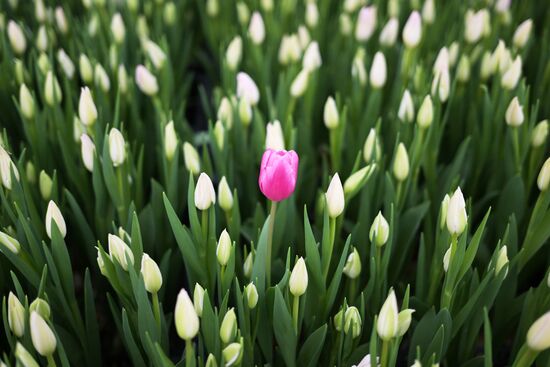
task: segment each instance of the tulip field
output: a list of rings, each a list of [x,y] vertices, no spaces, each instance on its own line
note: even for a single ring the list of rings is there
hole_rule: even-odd
[[[550,89],[550,12],[544,0],[1,0],[0,6],[0,367],[75,366],[201,367],[258,366],[455,367],[550,366],[550,151],[549,147]]]

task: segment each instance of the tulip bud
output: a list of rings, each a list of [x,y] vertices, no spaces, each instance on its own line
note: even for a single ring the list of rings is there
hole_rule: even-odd
[[[49,58],[46,54],[42,52],[39,56],[37,62],[39,70],[40,70],[41,74],[46,75],[52,69],[50,63]]]
[[[206,3],[206,13],[211,17],[216,17],[219,11],[219,7],[218,0],[207,0]]]
[[[397,39],[399,28],[399,22],[397,18],[393,17],[388,20],[388,21],[380,33],[379,39],[379,43],[383,46],[390,47],[394,45]]]
[[[403,143],[399,143],[394,161],[393,168],[393,173],[395,177],[398,181],[404,181],[408,176],[410,167],[409,163],[409,159],[407,151]]]
[[[517,97],[514,97],[510,103],[506,111],[505,116],[506,123],[512,127],[518,127],[523,124],[524,120],[523,107],[521,106]]]
[[[459,45],[457,41],[453,41],[449,47],[448,52],[449,63],[449,67],[453,67],[456,63],[458,59],[459,49]],[[467,56],[465,53],[463,56]]]
[[[226,266],[228,262],[231,255],[232,246],[232,242],[229,234],[225,228],[221,234],[219,239],[216,251],[216,256],[221,267]]]
[[[222,120],[217,120],[214,126],[213,133],[215,140],[216,144],[220,150],[223,150],[225,137],[225,129],[221,121]]]
[[[457,69],[457,80],[464,83],[468,81],[470,76],[470,68],[471,70],[470,60],[468,56],[466,55],[462,55],[459,62]]]
[[[449,247],[445,253],[443,259],[443,267],[445,272],[447,272],[448,271],[451,258],[451,246],[449,246]]]
[[[95,146],[93,142],[90,137],[86,134],[82,134],[80,137],[81,147],[81,153],[83,162],[85,167],[89,172],[93,172],[94,159],[95,153]]]
[[[21,84],[19,96],[19,101],[21,112],[24,117],[29,120],[34,117],[34,99],[29,90],[25,84]]]
[[[236,77],[236,82],[237,86],[236,90],[236,94],[239,99],[243,98],[247,100],[250,104],[250,105],[255,106],[258,102],[260,98],[259,90],[254,81],[249,75],[243,72],[239,72]]]
[[[502,269],[508,264],[509,260],[507,254],[507,246],[504,246],[499,250],[496,262],[496,269],[495,267],[496,274],[499,274]],[[505,276],[504,274],[505,277],[508,271],[508,268],[505,269]]]
[[[200,284],[196,283],[195,285],[193,297],[194,308],[196,313],[200,318],[202,315],[204,300],[205,291],[203,287]]]
[[[226,125],[228,129],[232,129],[231,128],[233,124],[233,109],[231,103],[227,97],[223,97],[220,102],[220,104],[217,111],[217,118],[222,121]],[[250,105],[248,105],[248,108],[250,108]]]
[[[343,36],[348,36],[351,34],[352,30],[352,22],[351,18],[348,14],[344,13],[341,13],[339,19],[339,25],[340,31]]]
[[[95,83],[101,90],[105,93],[109,92],[110,88],[110,81],[106,71],[105,70],[102,65],[98,63],[99,64],[96,64],[94,69]]]
[[[344,318],[344,310],[342,309],[340,309],[338,313],[334,316],[333,321],[335,329],[339,332],[343,331],[342,330],[343,323],[345,319]]]
[[[289,285],[290,291],[294,297],[299,297],[305,293],[308,285],[308,274],[306,266],[304,259],[300,257],[294,266],[289,281]]]
[[[215,356],[211,353],[209,354],[204,367],[218,367],[218,365]]]
[[[422,22],[421,17],[418,11],[413,11],[409,17],[403,29],[402,35],[404,43],[406,47],[412,49],[418,46],[420,42],[422,35]]]
[[[11,158],[8,152],[0,145],[0,174],[2,181],[3,186],[7,189],[10,190],[12,186],[12,172],[17,181],[19,178],[19,174],[17,168]]]
[[[55,13],[56,25],[61,34],[66,34],[68,31],[68,24],[62,7],[58,5],[55,9]]]
[[[365,142],[363,149],[363,157],[366,163],[370,163],[372,160],[376,160],[381,155],[381,151],[376,132],[375,128],[371,128]]]
[[[308,2],[306,5],[306,10],[305,19],[306,23],[310,28],[314,28],[317,26],[319,18],[319,11],[317,6],[316,3],[312,2]]]
[[[221,208],[226,212],[230,212],[233,207],[233,196],[230,188],[228,184],[225,176],[223,176],[219,183],[218,190],[218,201]]]
[[[361,271],[361,262],[359,254],[356,248],[354,248],[352,253],[348,256],[346,263],[343,269],[343,273],[346,275],[351,279],[355,279],[356,278],[360,275]]]
[[[25,80],[25,67],[22,61],[18,59],[14,59],[14,63],[15,77],[17,84],[23,84]]]
[[[450,198],[448,194],[446,194],[441,204],[440,215],[440,228],[443,229],[446,224],[446,219]]]
[[[110,257],[118,262],[122,268],[126,271],[128,270],[128,259],[132,266],[134,262],[134,256],[132,251],[130,247],[118,236],[112,234],[108,234],[108,243],[109,253]]]
[[[230,308],[225,315],[222,321],[220,328],[220,338],[225,345],[233,341],[236,336],[237,332],[237,323],[236,316],[234,308]]]
[[[31,312],[30,319],[30,325],[31,337],[33,345],[36,350],[40,355],[45,356],[51,356],[55,351],[57,344],[56,336],[55,335],[48,324],[46,322],[36,311]]]
[[[382,307],[379,315],[377,321],[377,332],[380,338],[385,341],[388,341],[398,336],[399,329],[398,318],[398,310],[396,297],[392,288],[389,294]]]
[[[399,106],[398,113],[398,118],[403,122],[409,123],[413,121],[415,112],[415,108],[410,92],[406,88],[404,92]]]
[[[56,104],[60,103],[62,99],[62,95],[61,88],[57,79],[54,75],[50,69],[47,73],[45,84],[44,95],[45,100],[48,105],[53,106]]]
[[[435,19],[435,7],[434,0],[426,0],[422,8],[422,18],[426,24],[433,24],[433,23]]]
[[[459,236],[464,230],[467,224],[467,217],[465,201],[460,187],[458,187],[450,198],[447,211],[446,219],[447,229],[451,235]]]
[[[418,111],[417,119],[417,123],[420,128],[424,129],[429,127],[433,121],[433,104],[430,95],[426,95]]]
[[[164,133],[164,150],[166,158],[171,161],[176,151],[178,143],[178,139],[176,133],[173,121],[172,120],[165,126]]]
[[[370,80],[371,86],[375,89],[382,88],[385,84],[387,71],[386,60],[383,53],[377,52],[374,57],[370,72]]]
[[[302,52],[300,43],[299,38],[295,33],[291,35],[284,35],[281,41],[278,56],[279,61],[282,65],[286,65],[290,63],[298,61],[300,57]]]
[[[126,158],[125,140],[122,134],[119,130],[115,128],[111,128],[108,139],[109,147],[109,151],[111,160],[114,167],[117,167],[123,164]]]
[[[45,225],[47,234],[50,239],[52,238],[52,221],[55,221],[60,233],[64,239],[66,235],[66,224],[61,212],[58,207],[54,202],[50,200],[48,204],[45,221]]]
[[[7,248],[10,251],[14,254],[18,254],[20,250],[20,244],[18,240],[12,237],[6,233],[1,231],[0,232],[0,244]]]
[[[299,42],[301,49],[306,49],[310,43],[314,43],[316,44],[318,42],[311,42],[311,38],[308,30],[306,26],[302,25],[301,24],[298,28],[298,36]],[[318,52],[318,48],[317,46],[317,50]],[[320,54],[319,57],[320,59]]]
[[[89,126],[93,125],[96,120],[98,115],[97,110],[95,105],[90,91],[88,87],[82,87],[81,91],[79,103],[79,115],[80,119],[84,125]]]
[[[493,74],[494,70],[493,62],[492,57],[489,51],[485,51],[485,52],[482,57],[480,71],[480,75],[482,80],[486,80],[487,79]]]
[[[539,173],[537,180],[537,185],[540,191],[546,191],[549,185],[550,181],[550,158],[548,158],[544,163]]]
[[[516,87],[518,82],[521,77],[522,61],[521,56],[518,55],[512,64],[508,69],[502,76],[501,81],[502,87],[508,90],[512,90]]]
[[[237,35],[232,40],[228,46],[226,52],[226,62],[230,70],[236,71],[240,63],[242,56],[242,50],[243,46],[241,37]]]
[[[46,13],[46,8],[44,4],[43,0],[35,0],[35,14],[36,20],[40,23],[41,23],[45,22],[47,14]]]
[[[141,266],[141,272],[144,282],[145,288],[148,292],[153,294],[158,292],[162,285],[163,281],[162,274],[157,264],[148,254],[144,253],[142,257]]]
[[[13,50],[17,55],[21,55],[25,52],[26,48],[26,39],[22,29],[15,21],[11,20],[8,23],[7,31],[10,44]]]
[[[90,61],[86,55],[82,54],[81,54],[79,58],[79,68],[81,77],[84,82],[88,84],[92,82],[93,78],[93,68]]]
[[[271,149],[276,151],[285,149],[284,138],[281,125],[279,121],[275,119],[275,121],[268,123],[266,129],[266,140],[265,149]]]
[[[471,9],[466,12],[465,19],[465,30],[464,35],[466,42],[471,43],[475,43],[482,37],[484,29],[485,23],[484,14],[481,10],[474,13]]]
[[[514,34],[513,39],[513,44],[516,48],[520,49],[524,47],[529,39],[531,32],[533,24],[533,21],[530,19],[526,19],[528,20],[523,21],[517,28]]]
[[[237,10],[237,17],[239,21],[240,24],[243,25],[247,23],[250,17],[250,11],[248,7],[244,1],[240,1],[236,4]]]
[[[531,138],[531,145],[535,148],[539,147],[545,144],[548,134],[548,120],[543,120],[538,123],[533,130]]]
[[[398,336],[401,337],[406,333],[410,326],[412,319],[412,314],[416,311],[412,309],[407,309],[400,312],[399,311],[398,318]]]
[[[536,320],[531,326],[528,331],[527,336],[527,345],[531,350],[539,352],[550,348],[550,312],[547,312]]]
[[[356,53],[352,62],[352,68],[351,73],[353,78],[358,80],[360,85],[363,86],[367,83],[367,75],[364,62],[365,54],[365,49],[359,48]]]
[[[127,74],[126,69],[123,64],[120,64],[117,70],[118,86],[121,93],[124,94],[127,92],[128,86],[128,78]]]
[[[156,77],[143,65],[138,65],[136,68],[135,77],[136,83],[141,91],[145,94],[149,96],[155,96],[158,92],[159,88]]]
[[[360,336],[361,332],[362,323],[360,314],[358,310],[355,306],[351,306],[345,311],[344,318],[344,333],[347,334],[351,332],[352,338],[356,338],[356,337]]]
[[[207,210],[211,205],[215,204],[216,200],[216,196],[212,182],[210,178],[206,173],[202,172],[200,175],[195,188],[194,197],[195,206],[200,210]]]
[[[57,57],[59,64],[60,64],[63,71],[68,79],[72,79],[74,75],[75,71],[75,67],[72,61],[65,51],[63,49],[59,49],[57,53]]]
[[[182,289],[178,295],[174,315],[176,330],[179,337],[184,340],[188,341],[193,339],[197,334],[199,330],[199,319],[192,302],[186,290]]]
[[[47,200],[50,198],[52,190],[52,180],[50,176],[43,170],[42,170],[39,175],[39,190],[43,199]]]
[[[115,13],[112,18],[110,26],[114,41],[118,44],[122,44],[124,42],[125,34],[125,27],[124,22],[120,13]]]
[[[320,52],[318,43],[315,41],[310,42],[306,49],[305,48],[302,64],[303,69],[309,72],[311,72],[319,68],[322,64],[322,60]]]
[[[290,89],[290,93],[294,98],[298,98],[302,96],[306,91],[308,86],[309,80],[309,74],[308,70],[304,69],[302,69],[295,78],[292,83]]]
[[[256,306],[258,301],[258,294],[257,289],[254,283],[249,283],[245,288],[245,292],[247,301],[248,303],[248,307],[253,310]]]
[[[450,75],[448,69],[444,69],[439,73],[437,73],[433,81],[432,88],[432,94],[435,94],[435,88],[437,85],[439,100],[444,103],[448,98],[450,90]]]
[[[248,32],[250,38],[255,45],[261,45],[265,38],[265,27],[263,19],[259,12],[255,11],[252,15],[249,25]]]
[[[17,342],[15,349],[15,356],[17,360],[22,366],[27,367],[38,367],[40,366],[36,361],[32,355],[25,348],[20,342]]]
[[[183,147],[184,161],[186,169],[194,175],[200,174],[200,167],[201,167],[199,155],[196,149],[188,142],[184,142]]]
[[[176,6],[174,2],[169,2],[165,4],[163,14],[164,21],[169,25],[174,25],[176,21],[177,11]]]
[[[243,272],[245,276],[245,277],[250,278],[252,274],[254,258],[254,257],[251,251],[247,256],[243,264]]]
[[[336,173],[332,178],[327,191],[325,195],[329,217],[335,218],[341,215],[344,209],[345,203],[344,192],[338,173]]]
[[[32,313],[33,312],[37,312],[40,316],[46,320],[50,319],[51,311],[49,304],[44,300],[40,298],[36,298],[30,305],[28,310]]]
[[[8,298],[8,324],[11,331],[19,338],[23,336],[25,331],[25,308],[16,296],[10,291]]]
[[[232,343],[227,346],[227,347],[223,349],[222,354],[225,365],[227,367],[233,366],[239,364],[239,363],[242,358],[242,344],[238,343]]]
[[[337,127],[339,123],[339,115],[335,100],[332,96],[329,96],[325,104],[324,109],[324,114],[323,114],[325,126],[329,129],[333,129]]]
[[[238,109],[239,114],[239,118],[241,122],[245,127],[249,126],[252,120],[252,116],[253,112],[249,102],[246,98],[242,98],[239,102]]]
[[[347,195],[354,195],[358,190],[362,188],[366,181],[365,179],[369,176],[373,169],[374,168],[369,165],[357,171],[350,176],[344,183],[344,193],[347,197]]]
[[[44,52],[47,50],[48,46],[48,37],[47,35],[45,26],[41,25],[38,30],[38,32],[36,38],[36,45],[38,50]]]
[[[154,66],[157,70],[162,69],[166,61],[167,56],[161,48],[155,43],[150,40],[145,40],[145,49],[149,58]]]
[[[373,5],[361,8],[358,15],[357,20],[355,32],[355,37],[357,40],[362,42],[367,41],[370,39],[375,30],[377,21],[377,7]]]

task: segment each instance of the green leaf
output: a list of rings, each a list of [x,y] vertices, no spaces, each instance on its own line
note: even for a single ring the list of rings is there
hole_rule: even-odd
[[[321,353],[323,349],[327,329],[327,325],[325,324],[319,328],[312,333],[304,343],[300,351],[298,356],[297,365],[300,366],[313,367],[318,365],[318,360]]]
[[[273,316],[274,323],[273,324],[274,332],[280,349],[279,350],[287,366],[292,367],[296,365],[296,347],[297,337],[293,326],[292,317],[284,300],[283,296],[279,287],[275,287],[275,294]]]

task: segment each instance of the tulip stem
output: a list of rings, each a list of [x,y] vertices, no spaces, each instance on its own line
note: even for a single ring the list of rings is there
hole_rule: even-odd
[[[455,281],[446,276],[451,273],[453,261],[454,256],[456,252],[457,242],[457,235],[453,233],[451,240],[451,251],[449,259],[449,264],[447,272],[445,278],[443,293],[442,297],[441,308],[445,308],[449,309],[451,304],[452,296],[452,292],[454,285],[450,283]]]
[[[186,353],[186,367],[194,367],[195,363],[194,359],[195,355],[193,348],[193,344],[191,339],[187,340],[186,341],[186,349],[185,347]]]
[[[267,286],[269,287],[271,284],[271,265],[272,247],[274,227],[275,217],[276,212],[277,202],[273,201],[271,203],[271,208],[269,218],[270,221],[268,229],[267,247],[266,262],[266,266]]]
[[[516,359],[513,364],[513,367],[527,367],[532,366],[538,354],[538,353],[532,350],[525,345],[520,349],[520,350]]]
[[[49,355],[48,357],[47,355],[47,363],[48,367],[56,367],[56,363],[54,357],[53,359],[53,355]]]
[[[388,367],[388,357],[389,347],[389,341],[384,340],[382,343],[381,359],[381,363],[380,366],[383,367]]]
[[[327,278],[330,266],[332,253],[333,251],[335,238],[336,226],[336,218],[329,218],[329,245],[327,253],[323,253],[323,256],[326,256],[326,261],[324,264],[325,268],[324,269],[324,274],[323,274],[325,279]]]
[[[152,294],[153,312],[158,325],[159,331],[161,330],[160,308],[159,304],[158,293],[156,292]]]
[[[203,240],[204,240],[206,244],[208,240],[208,209],[202,211],[202,226]]]
[[[520,151],[519,144],[519,135],[518,128],[513,128],[512,135],[513,133],[513,144],[515,159],[515,161],[517,173],[521,173]]]
[[[298,328],[299,308],[299,296],[294,296],[293,299],[293,312],[292,310],[293,323],[296,335],[298,335]]]

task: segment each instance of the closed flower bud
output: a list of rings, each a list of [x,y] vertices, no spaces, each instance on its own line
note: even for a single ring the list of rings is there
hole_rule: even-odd
[[[66,34],[68,31],[68,24],[62,7],[58,5],[55,9],[55,15],[56,25],[61,34]]]
[[[465,30],[464,35],[466,42],[471,43],[475,43],[482,37],[485,25],[484,13],[480,9],[480,11],[475,12],[470,9],[466,12],[465,19]]]
[[[157,94],[159,89],[158,83],[156,78],[146,67],[142,65],[138,65],[136,68],[135,77],[136,83],[141,91],[145,94],[149,96],[153,96]]]
[[[36,46],[38,50],[44,52],[47,50],[48,46],[48,37],[45,26],[44,27],[43,25],[39,27],[38,32],[36,38]]]
[[[404,181],[408,176],[410,167],[408,154],[406,148],[403,143],[399,143],[394,161],[393,168],[393,173],[395,178],[399,181]]]
[[[124,94],[127,92],[128,86],[128,78],[126,69],[123,64],[118,65],[117,73],[118,87],[121,93]]]
[[[344,318],[344,333],[351,333],[353,339],[354,338],[359,337],[361,333],[362,323],[360,314],[358,310],[355,306],[351,306],[345,311]]]
[[[251,251],[247,256],[243,264],[243,272],[245,276],[245,277],[250,278],[252,274],[254,259],[253,253]]]
[[[199,155],[196,149],[188,142],[184,142],[183,147],[184,161],[186,169],[194,175],[199,175],[201,167]]]
[[[236,90],[236,94],[239,99],[243,98],[247,100],[250,104],[250,105],[255,106],[258,102],[260,98],[260,94],[257,86],[252,78],[247,74],[243,72],[239,72],[236,77],[236,83],[237,85]]]
[[[380,210],[372,224],[369,233],[369,239],[373,242],[379,247],[384,246],[388,240],[389,236],[389,225],[387,221],[382,214]]]
[[[128,270],[128,265],[133,265],[134,261],[134,256],[132,251],[128,245],[118,236],[112,234],[108,234],[108,242],[109,254],[112,259],[117,261],[122,268],[126,271]]]
[[[167,57],[163,50],[155,43],[150,40],[145,40],[145,49],[149,58],[154,66],[157,70],[162,69],[166,61]]]
[[[162,274],[157,264],[148,254],[144,253],[142,257],[141,266],[141,272],[144,282],[145,288],[148,292],[153,294],[158,292],[162,285],[163,281]]]
[[[51,177],[43,170],[42,170],[39,175],[39,190],[43,199],[43,200],[47,200],[50,198],[52,190],[52,185],[53,183]]]
[[[225,367],[228,367],[233,366],[239,364],[242,358],[242,344],[240,343],[232,343],[223,349],[222,354],[225,365]]]
[[[44,300],[40,298],[36,298],[30,305],[28,310],[32,313],[33,312],[37,312],[40,316],[46,320],[50,319],[51,310],[49,304]]]
[[[243,46],[241,37],[237,35],[232,40],[229,44],[226,51],[226,62],[230,70],[236,71],[241,61],[242,55],[242,50]]]
[[[394,45],[397,39],[399,28],[399,22],[397,18],[393,17],[388,20],[388,21],[380,33],[379,40],[380,44],[386,47],[390,47]]]
[[[174,315],[176,330],[179,337],[186,341],[192,340],[197,334],[199,330],[199,319],[192,302],[186,290],[182,288],[178,295],[176,303]]]
[[[338,173],[336,173],[332,178],[327,191],[325,195],[326,201],[329,217],[335,218],[341,215],[344,209],[345,204],[344,191]]]
[[[329,96],[324,106],[324,112],[323,114],[325,126],[329,129],[333,129],[337,127],[339,123],[339,115],[335,100],[332,96]]]
[[[173,120],[171,121],[165,126],[164,133],[164,151],[165,155],[168,160],[172,160],[177,148],[178,143],[178,139],[176,133]]]
[[[471,70],[470,60],[468,56],[466,55],[462,55],[458,64],[457,71],[457,80],[463,83],[467,82],[469,80],[470,76],[470,68]]]
[[[531,138],[531,145],[536,148],[542,146],[546,143],[546,141],[548,134],[548,120],[543,120],[537,124],[533,130]]]
[[[315,28],[318,22],[319,18],[319,11],[317,6],[316,3],[312,2],[308,2],[306,6],[306,11],[305,20],[307,25],[312,28]]]
[[[409,17],[403,29],[402,35],[403,39],[403,43],[404,43],[406,47],[411,49],[417,47],[420,42],[422,35],[422,24],[421,17],[418,11],[413,11]]]
[[[169,2],[165,4],[163,14],[163,18],[165,22],[169,25],[174,25],[176,21],[177,15],[177,11],[176,6],[174,2]]]
[[[17,55],[21,55],[25,52],[26,48],[26,39],[22,29],[15,21],[11,20],[8,23],[7,31],[10,44],[13,50]]]
[[[211,17],[216,17],[219,11],[219,7],[218,0],[207,0],[206,3],[206,13]]]
[[[467,217],[465,201],[460,187],[458,187],[450,198],[447,210],[446,221],[448,231],[452,235],[459,236],[464,230],[467,224]]]
[[[84,125],[89,126],[93,125],[96,120],[98,115],[97,110],[95,105],[90,91],[88,87],[82,87],[81,91],[79,103],[79,116],[81,121]]]
[[[355,279],[356,278],[360,275],[361,271],[361,262],[359,254],[356,248],[354,248],[352,253],[348,256],[346,263],[343,269],[343,273],[346,275],[351,279]]]
[[[214,126],[213,133],[214,137],[217,147],[221,150],[223,150],[225,137],[225,129],[221,120],[217,120]]]
[[[363,157],[366,163],[370,163],[370,162],[379,158],[381,154],[381,149],[378,140],[375,128],[371,128],[365,142],[363,149]]]
[[[0,245],[2,245],[14,254],[18,254],[20,250],[20,244],[18,240],[12,237],[6,233],[1,231],[0,232]]]
[[[114,41],[118,44],[122,44],[124,41],[126,29],[125,28],[124,22],[120,13],[115,13],[112,18],[110,26]]]
[[[228,184],[225,176],[223,176],[219,183],[218,190],[218,201],[221,208],[226,212],[228,212],[232,210],[234,202],[233,195],[230,188]]]
[[[377,320],[377,332],[380,338],[384,341],[388,341],[398,336],[399,329],[398,318],[398,309],[396,297],[394,292],[392,288],[389,294],[382,307]]]
[[[230,130],[233,124],[233,108],[231,104],[231,103],[227,97],[223,97],[220,102],[220,104],[217,111],[217,119],[221,120],[226,126]],[[248,105],[248,108],[250,108],[250,105]]]
[[[211,205],[215,204],[216,200],[216,196],[212,182],[210,178],[206,173],[202,172],[200,175],[195,188],[194,197],[195,206],[200,210],[207,210]]]
[[[505,119],[507,124],[513,127],[518,127],[523,124],[524,118],[523,107],[521,106],[517,97],[514,97],[510,103],[506,111],[505,115]]]
[[[290,63],[298,61],[300,57],[302,52],[300,43],[299,38],[295,33],[291,35],[284,35],[281,41],[278,57],[279,61],[282,65],[287,65]]]
[[[486,80],[487,79],[493,74],[494,70],[492,57],[490,52],[486,50],[482,57],[481,61],[480,74],[482,80]]]
[[[18,337],[23,337],[25,330],[25,308],[16,296],[10,291],[8,298],[8,324],[11,331]]]
[[[60,103],[62,99],[62,95],[61,88],[57,79],[51,70],[47,72],[45,83],[44,92],[44,96],[45,100],[48,105],[53,106],[56,104]]]
[[[234,308],[230,308],[225,315],[222,321],[220,328],[220,338],[225,345],[233,341],[236,336],[237,332],[237,323],[236,316]]]
[[[357,20],[355,32],[355,38],[359,41],[368,41],[371,37],[376,29],[377,21],[377,7],[373,5],[361,8],[358,15]]]
[[[252,116],[253,112],[252,108],[249,102],[246,98],[243,98],[239,100],[238,109],[239,114],[239,118],[241,122],[245,127],[249,126],[252,120]]]
[[[449,246],[449,247],[446,251],[443,258],[443,267],[445,272],[447,272],[448,271],[451,258],[451,246]]]
[[[450,90],[450,75],[448,69],[443,69],[440,73],[436,74],[436,76],[433,81],[432,90],[432,94],[435,94],[435,87],[437,86],[438,95],[440,102],[445,102],[448,98]]]
[[[512,64],[508,69],[502,76],[501,81],[502,87],[508,90],[514,89],[517,85],[521,77],[522,65],[522,61],[521,56],[518,55]]]
[[[45,356],[51,356],[55,351],[57,344],[56,336],[55,335],[48,324],[46,322],[37,312],[31,312],[30,319],[30,325],[31,337],[33,345],[36,350],[40,355]]]
[[[429,94],[424,99],[418,111],[417,119],[417,123],[419,127],[423,129],[427,128],[432,124],[433,120],[433,103]]]
[[[351,18],[348,14],[344,13],[341,13],[339,19],[339,27],[341,34],[345,36],[349,36],[351,34],[352,30],[352,22]]]
[[[299,42],[301,49],[306,49],[311,42],[311,38],[308,30],[306,26],[302,25],[301,24],[298,28],[298,36]],[[317,46],[317,50],[318,52],[318,48]]]
[[[309,72],[313,71],[319,68],[322,64],[322,60],[320,52],[318,43],[315,41],[309,43],[309,45],[305,49],[302,61],[302,65],[303,69]]]
[[[249,309],[253,309],[256,307],[258,300],[258,294],[257,289],[254,283],[249,283],[245,288],[245,292],[248,305]]]
[[[266,127],[266,142],[265,146],[266,150],[271,149],[276,151],[285,149],[284,137],[281,125],[279,121],[275,119],[275,121],[268,123]]]
[[[57,58],[60,65],[64,73],[68,79],[72,79],[74,75],[75,71],[75,67],[72,61],[65,51],[66,50],[60,49],[59,49],[57,53]]]
[[[229,261],[231,255],[232,247],[232,242],[229,234],[225,228],[221,234],[217,244],[216,255],[220,266],[226,266]]]
[[[43,0],[35,0],[35,14],[36,20],[40,23],[42,23],[46,21],[47,14],[46,12],[46,8],[44,4]]]
[[[30,161],[28,161],[26,165],[25,172],[27,179],[30,183],[34,184],[36,181],[36,170],[34,164]]]
[[[19,96],[19,102],[22,115],[27,119],[31,120],[34,116],[34,99],[29,90],[25,84],[21,84]]]
[[[398,336],[401,337],[407,332],[410,326],[412,319],[412,314],[415,310],[411,309],[407,309],[400,312],[399,311],[398,318]]]
[[[342,328],[344,320],[344,310],[342,309],[340,309],[338,313],[334,316],[333,321],[335,329],[339,332],[341,332],[343,328]]]
[[[54,202],[50,200],[48,204],[45,220],[45,225],[47,234],[50,239],[52,238],[52,221],[55,221],[60,233],[64,239],[67,233],[65,221],[63,217],[61,212],[58,207]]]
[[[25,81],[25,67],[23,63],[20,59],[14,59],[15,78],[18,84],[23,84]]]
[[[237,17],[241,25],[245,25],[248,21],[250,17],[250,11],[248,7],[244,1],[240,1],[236,4],[237,12]]]
[[[446,219],[450,197],[447,193],[442,201],[440,211],[440,228],[443,229],[446,224]]]
[[[306,266],[304,259],[300,257],[294,266],[289,281],[289,285],[290,291],[294,297],[299,297],[305,293],[308,285],[308,274]]]
[[[273,0],[261,0],[260,3],[260,4],[262,8],[265,12],[270,12],[273,10],[274,4],[273,5]]]
[[[302,96],[306,91],[308,86],[309,80],[309,74],[308,70],[304,69],[302,69],[295,78],[292,83],[290,89],[290,93],[294,98],[298,98]]]
[[[123,164],[126,158],[126,151],[125,142],[124,138],[122,134],[119,130],[115,128],[111,128],[108,139],[109,147],[109,151],[111,160],[114,167],[117,167]]]
[[[353,78],[358,80],[359,84],[362,86],[366,85],[367,79],[367,73],[365,67],[364,61],[365,53],[364,49],[359,48],[354,57],[352,64],[351,73]]]
[[[8,152],[0,145],[0,174],[2,181],[3,186],[7,189],[10,190],[12,186],[12,174],[19,181],[19,174],[17,168],[11,158]]]
[[[107,73],[101,64],[97,63],[95,66],[94,70],[95,84],[105,93],[109,92],[110,88],[110,81],[109,77]]]
[[[27,367],[38,367],[40,366],[36,361],[32,355],[25,348],[20,342],[17,342],[15,349],[15,356],[17,360],[22,366]]]
[[[539,352],[550,348],[550,312],[547,312],[536,320],[529,329],[527,333],[527,345],[531,350]]]
[[[546,191],[548,188],[550,181],[550,158],[548,158],[544,163],[539,173],[537,180],[537,185],[540,191]]]
[[[86,169],[90,172],[94,171],[93,170],[95,151],[95,146],[93,142],[90,137],[86,134],[82,134],[80,138],[81,146],[81,150],[82,160]]]
[[[423,5],[422,10],[422,18],[426,24],[431,24],[434,22],[435,18],[435,7],[434,0],[426,0]]]
[[[449,65],[451,68],[455,65],[458,60],[459,49],[459,45],[457,41],[453,41],[449,47],[448,51]]]
[[[200,284],[196,283],[195,286],[193,296],[194,310],[195,308],[196,313],[200,318],[202,315],[204,300],[205,291],[203,287]]]
[[[204,367],[218,367],[218,365],[215,356],[211,353],[209,354]]]
[[[93,68],[90,61],[86,55],[82,54],[81,54],[79,58],[79,65],[80,75],[85,84],[90,84],[93,80]]]
[[[265,38],[265,27],[263,19],[259,12],[255,11],[252,15],[250,21],[248,31],[249,36],[252,41],[256,46],[262,44]]]
[[[513,44],[516,48],[520,49],[524,47],[529,39],[531,32],[533,24],[533,21],[530,19],[526,19],[528,20],[523,21],[517,28],[514,34],[513,39]]]
[[[375,89],[382,88],[385,84],[387,75],[387,71],[386,60],[384,54],[380,52],[377,52],[374,57],[372,65],[370,71],[370,80],[371,86]]]
[[[399,106],[398,113],[398,117],[402,122],[411,123],[414,119],[415,109],[413,101],[410,92],[406,88],[404,92]]]
[[[369,165],[362,168],[351,175],[344,183],[344,193],[347,197],[347,195],[353,195],[362,188],[366,181],[366,178],[370,175],[373,170],[372,166]]]
[[[496,274],[499,274],[502,269],[508,264],[509,260],[507,254],[507,246],[504,246],[499,250],[496,262],[496,269],[495,267]],[[506,272],[504,276],[506,276],[507,272],[508,272],[508,268],[505,269]]]

